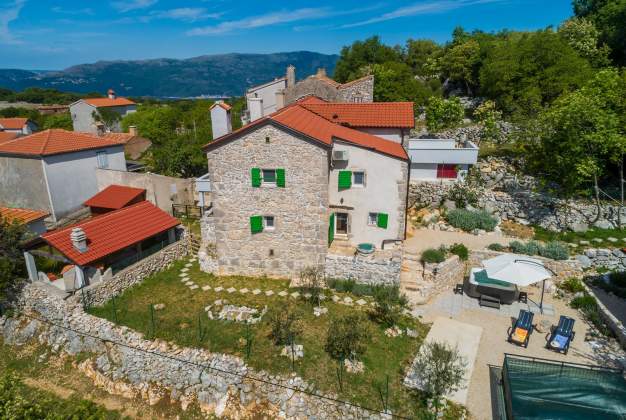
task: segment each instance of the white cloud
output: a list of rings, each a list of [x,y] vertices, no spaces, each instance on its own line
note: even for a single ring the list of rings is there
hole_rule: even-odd
[[[362,26],[404,17],[426,14],[438,13],[461,8],[473,5],[505,1],[503,0],[444,0],[442,1],[431,1],[419,3],[396,9],[392,11],[370,19],[349,24],[342,25],[341,28],[346,28]]]
[[[113,1],[111,4],[114,8],[123,13],[134,10],[147,8],[157,3],[158,0],[124,0],[122,1]]]
[[[59,6],[54,6],[51,10],[56,13],[60,14],[73,15],[94,15],[94,11],[92,8],[72,9],[65,9]]]
[[[11,4],[7,6],[9,7],[0,9],[0,43],[7,44],[20,44],[23,42],[13,34],[12,34],[8,24],[17,19],[21,10],[26,2],[26,0],[16,0]]]
[[[223,22],[217,25],[193,29],[186,32],[189,36],[198,36],[215,35],[227,33],[237,30],[263,27],[309,19],[316,19],[330,16],[334,13],[327,7],[321,8],[304,8],[288,11],[281,11],[255,16],[245,18],[240,20],[228,21]]]
[[[144,17],[144,20],[150,20],[154,18],[178,20],[182,21],[193,22],[208,19],[217,19],[224,13],[208,13],[206,8],[194,8],[186,7],[184,8],[178,8],[151,12],[150,15]]]

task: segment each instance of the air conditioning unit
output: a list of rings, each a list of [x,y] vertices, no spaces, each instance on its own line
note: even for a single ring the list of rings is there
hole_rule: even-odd
[[[348,151],[343,151],[335,150],[337,151],[333,151],[332,156],[333,161],[347,161],[348,159]]]

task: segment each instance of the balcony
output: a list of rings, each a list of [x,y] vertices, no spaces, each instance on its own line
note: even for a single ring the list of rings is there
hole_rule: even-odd
[[[408,153],[412,163],[435,164],[466,164],[473,165],[477,163],[479,147],[471,142],[467,141],[460,147],[454,139],[409,139],[408,148]]]

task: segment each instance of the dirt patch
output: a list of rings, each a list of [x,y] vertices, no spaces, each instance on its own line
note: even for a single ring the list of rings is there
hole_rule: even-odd
[[[524,225],[510,221],[503,221],[500,226],[503,233],[508,236],[524,239],[532,239],[535,233],[533,228],[529,226]]]

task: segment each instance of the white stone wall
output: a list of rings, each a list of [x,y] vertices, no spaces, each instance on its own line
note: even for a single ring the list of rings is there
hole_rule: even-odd
[[[217,248],[218,274],[225,275],[235,274],[256,276],[265,275],[272,277],[295,277],[303,267],[322,265],[327,251],[328,229],[328,168],[329,152],[321,146],[270,125],[266,125],[207,152],[209,173],[212,184],[213,215]],[[251,168],[273,169],[285,168],[286,188],[266,187],[253,188],[251,184]],[[250,216],[275,216],[275,231],[253,234],[250,229]]]

